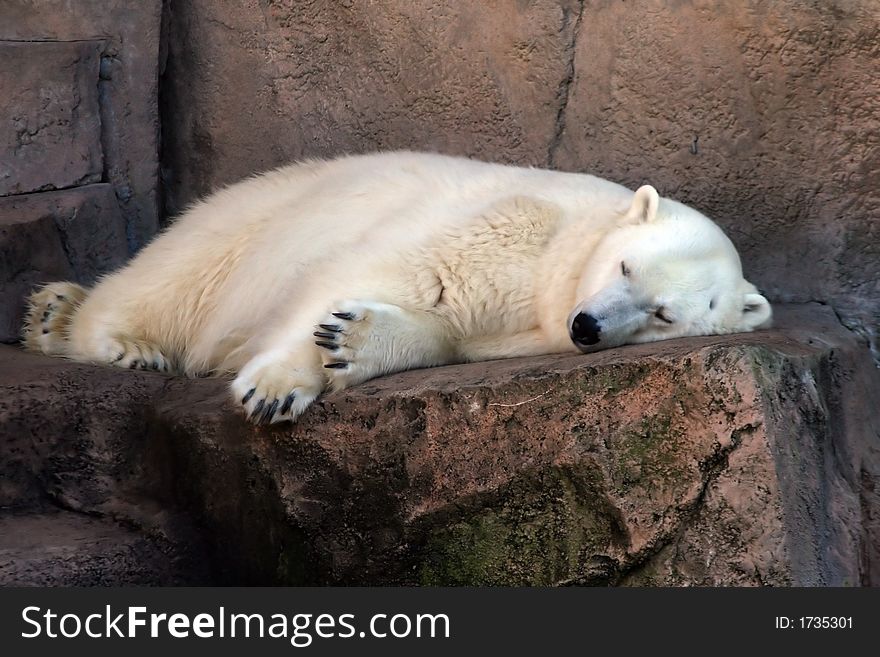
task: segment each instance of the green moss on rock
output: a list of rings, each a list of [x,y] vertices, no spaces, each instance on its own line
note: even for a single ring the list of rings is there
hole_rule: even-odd
[[[619,542],[621,525],[613,509],[600,493],[595,468],[582,466],[574,467],[553,467],[519,477],[506,486],[494,501],[475,500],[480,507],[451,521],[447,519],[428,531],[417,559],[417,582],[423,585],[551,585],[570,580],[591,580],[596,578],[596,562],[606,563],[609,547]]]

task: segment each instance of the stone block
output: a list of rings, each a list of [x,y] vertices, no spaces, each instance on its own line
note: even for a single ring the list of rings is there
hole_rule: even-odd
[[[0,196],[53,189],[59,189],[101,181],[103,170],[99,97],[99,73],[102,43],[97,41],[55,42],[0,42],[0,169]]]
[[[125,227],[112,186],[108,184],[95,184],[67,190],[0,197],[0,341],[9,342],[18,339],[27,294],[38,284],[59,280],[71,280],[91,284],[100,274],[109,272],[124,263],[127,257]]]

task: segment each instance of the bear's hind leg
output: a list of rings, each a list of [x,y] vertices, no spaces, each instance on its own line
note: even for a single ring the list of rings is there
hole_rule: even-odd
[[[159,347],[146,341],[129,336],[127,332],[117,328],[124,323],[118,311],[96,310],[101,305],[95,303],[86,289],[73,283],[59,282],[48,284],[31,295],[23,333],[25,346],[29,350],[55,356],[62,356],[78,361],[114,365],[122,368],[167,371],[173,370],[172,364]]]
[[[72,318],[68,330],[67,357],[79,361],[111,365],[119,368],[176,372],[176,366],[163,346],[148,338],[144,325],[149,314],[143,308],[114,303],[113,296],[103,293],[101,288],[85,299]]]

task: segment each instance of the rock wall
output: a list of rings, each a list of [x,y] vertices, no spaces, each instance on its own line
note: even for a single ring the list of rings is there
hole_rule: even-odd
[[[741,250],[747,272],[775,301],[825,300],[880,353],[880,98],[876,93],[880,68],[880,4],[872,0],[797,1],[724,3],[706,0],[631,2],[605,0],[461,3],[430,0],[382,0],[375,2],[297,2],[289,0],[245,0],[239,3],[168,0],[168,59],[163,88],[164,170],[170,214],[215,187],[298,158],[394,148],[429,149],[507,162],[590,172],[633,186],[650,181],[664,194],[692,204],[722,223]]]
[[[162,1],[50,0],[5,0],[0,3],[0,281],[0,342],[17,340],[25,295],[38,283],[64,278],[90,284],[97,276],[120,265],[155,233],[158,227],[158,67]]]

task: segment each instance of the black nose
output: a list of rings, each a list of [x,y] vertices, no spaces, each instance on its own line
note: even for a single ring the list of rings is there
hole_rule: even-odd
[[[573,320],[571,328],[571,337],[574,342],[581,345],[592,345],[598,343],[601,330],[597,320],[593,316],[583,313],[579,313]]]

